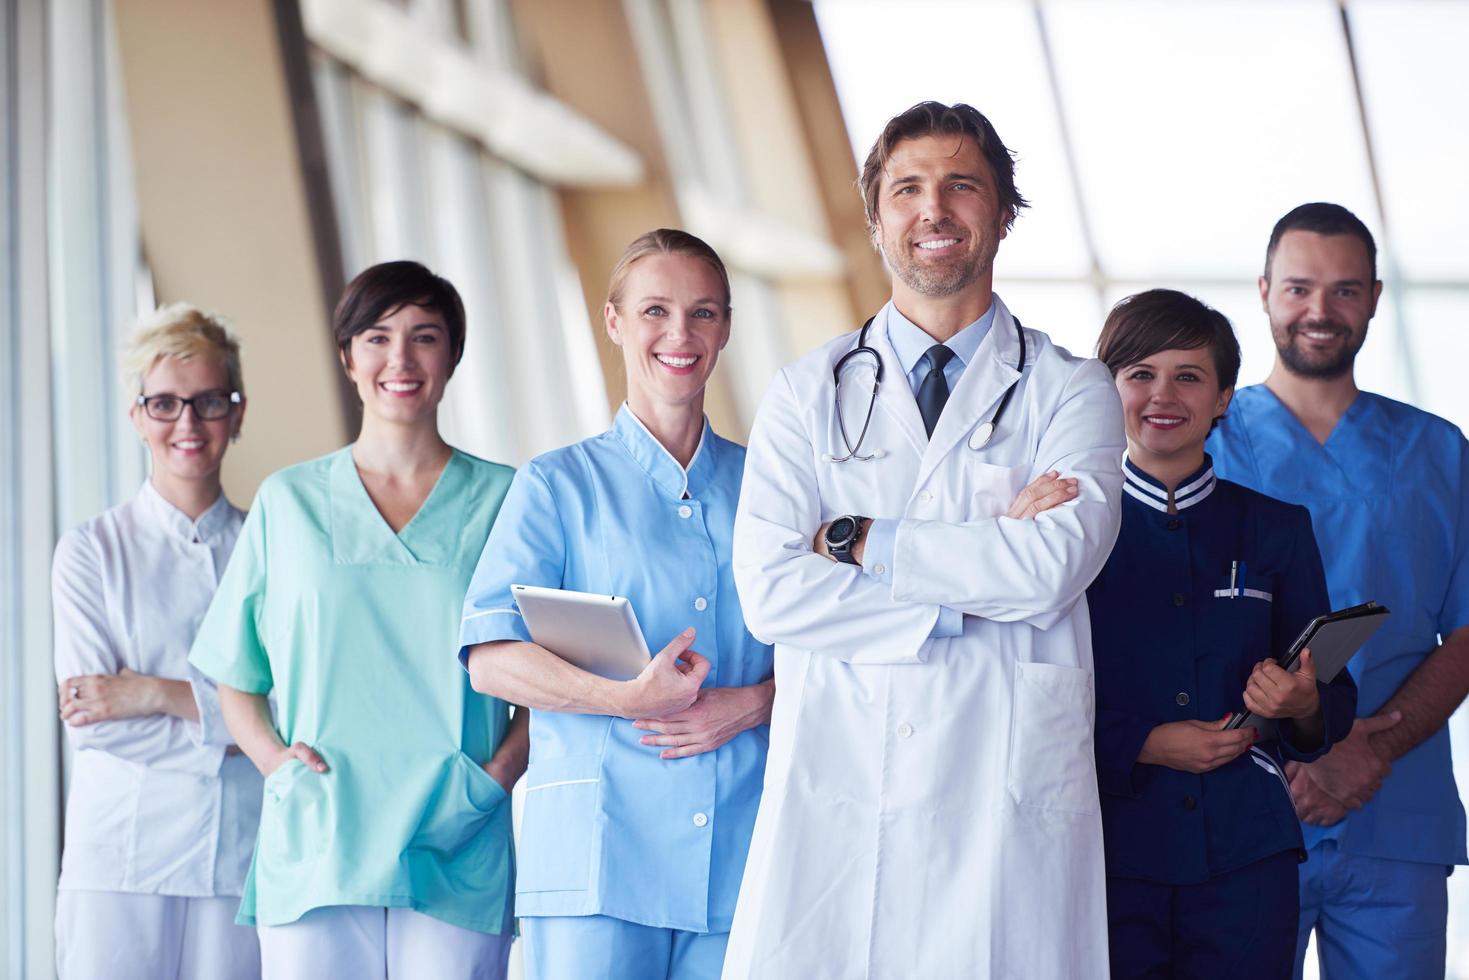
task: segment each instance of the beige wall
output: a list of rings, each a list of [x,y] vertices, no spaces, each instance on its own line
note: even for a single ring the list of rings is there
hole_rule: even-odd
[[[238,505],[247,505],[264,475],[283,466],[325,453],[346,441],[339,384],[309,218],[276,22],[270,0],[128,0],[114,4],[132,142],[144,247],[160,302],[185,300],[230,317],[241,338],[249,405],[242,439],[227,456],[223,474],[227,492]]]
[[[620,2],[589,3],[584,0],[513,0],[513,11],[533,78],[543,87],[641,155],[647,172],[644,184],[633,188],[599,189],[563,189],[560,194],[570,254],[577,268],[607,380],[609,401],[614,409],[625,397],[625,380],[620,355],[604,334],[602,308],[610,271],[627,245],[640,234],[660,226],[678,227],[681,221],[630,31]],[[706,412],[717,431],[743,433],[725,379],[717,372],[706,393]]]

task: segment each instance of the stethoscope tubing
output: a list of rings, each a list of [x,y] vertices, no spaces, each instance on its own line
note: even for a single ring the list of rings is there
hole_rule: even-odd
[[[868,333],[876,317],[867,319],[859,332],[856,345],[839,359],[833,367],[834,399],[833,406],[842,440],[847,452],[845,456],[827,455],[828,462],[870,461],[886,455],[880,450],[861,456],[860,451],[868,430],[883,376],[883,364],[879,352],[867,344]],[[870,356],[875,368],[874,378],[862,427],[854,445],[850,439],[845,425],[840,397],[841,378],[845,367],[860,355]],[[977,427],[976,433],[983,432],[976,446],[973,435],[969,443],[971,449],[980,450],[990,442],[1019,382],[1018,376],[1006,389],[995,411],[989,420]],[[1023,328],[1019,320],[1014,319],[1019,349],[1017,372],[1023,375],[1027,349]]]

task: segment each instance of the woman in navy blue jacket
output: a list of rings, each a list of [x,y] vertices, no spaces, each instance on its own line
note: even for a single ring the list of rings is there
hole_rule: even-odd
[[[1344,669],[1330,685],[1317,681],[1309,653],[1294,674],[1275,663],[1311,619],[1330,610],[1322,564],[1307,510],[1215,478],[1203,443],[1232,396],[1241,354],[1227,318],[1184,293],[1153,289],[1121,300],[1106,319],[1098,349],[1122,396],[1128,441],[1120,537],[1103,571],[1088,592],[1094,647],[1097,705],[1096,750],[1105,842],[1112,977],[1290,977],[1294,958],[1298,917],[1297,864],[1304,857],[1302,838],[1283,771],[1285,760],[1311,761],[1348,733],[1355,713],[1356,689]],[[1262,729],[1223,730],[1230,716],[1246,708],[1267,721]]]

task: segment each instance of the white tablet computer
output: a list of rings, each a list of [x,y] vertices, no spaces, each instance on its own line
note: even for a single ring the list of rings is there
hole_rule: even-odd
[[[516,584],[511,584],[512,593],[534,641],[571,664],[608,679],[623,681],[637,676],[652,658],[628,598]]]

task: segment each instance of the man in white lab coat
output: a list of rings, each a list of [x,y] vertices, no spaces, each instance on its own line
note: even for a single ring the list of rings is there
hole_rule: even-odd
[[[1118,531],[1124,434],[1119,400],[1106,368],[1055,347],[1042,332],[1024,329],[992,291],[993,259],[1021,206],[1011,156],[986,118],[969,106],[923,103],[891,119],[866,161],[861,182],[871,234],[891,271],[893,296],[859,337],[842,336],[780,371],[760,408],[752,433],[735,531],[734,572],[748,625],[757,638],[776,644],[776,693],[765,787],[723,973],[724,978],[1092,978],[1108,974],[1103,858],[1093,751],[1092,659],[1085,590],[1107,558]],[[1043,500],[1016,497],[1034,481]]]

